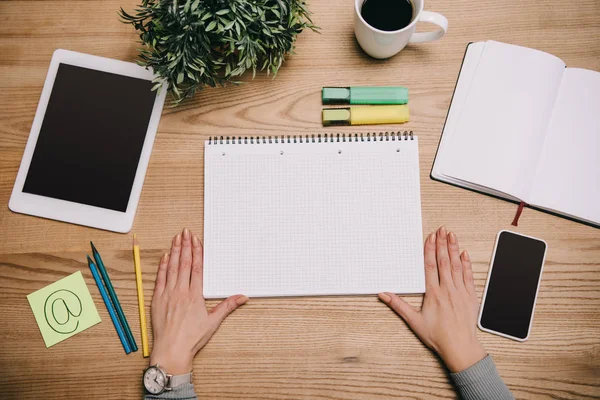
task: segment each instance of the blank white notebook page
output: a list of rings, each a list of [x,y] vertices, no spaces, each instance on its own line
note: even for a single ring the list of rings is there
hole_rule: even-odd
[[[323,295],[372,294],[384,291],[400,293],[423,293],[425,289],[423,261],[418,149],[418,140],[400,140],[395,136],[383,141],[365,141],[290,143],[273,143],[235,144],[205,143],[204,275],[204,295],[208,298],[220,298],[239,293],[257,297]]]
[[[526,201],[526,194],[530,191],[545,133],[565,66],[563,62],[554,56],[537,50],[491,41],[487,41],[471,83],[450,141],[445,147],[444,174],[503,192]]]
[[[532,190],[530,202],[535,205],[583,219],[594,224],[600,224],[600,72],[574,68],[566,68],[564,73],[553,114],[546,137],[541,158]]]

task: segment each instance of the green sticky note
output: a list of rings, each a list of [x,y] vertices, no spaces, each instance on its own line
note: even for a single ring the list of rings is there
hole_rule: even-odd
[[[47,348],[50,347],[102,321],[101,320],[86,284],[81,272],[80,270],[66,277],[27,296],[29,302]]]

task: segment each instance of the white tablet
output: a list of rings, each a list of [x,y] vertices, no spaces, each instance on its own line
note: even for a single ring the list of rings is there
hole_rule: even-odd
[[[12,211],[124,233],[131,230],[167,90],[151,91],[154,73],[136,64],[63,50],[56,50],[53,55],[10,200],[9,207]]]

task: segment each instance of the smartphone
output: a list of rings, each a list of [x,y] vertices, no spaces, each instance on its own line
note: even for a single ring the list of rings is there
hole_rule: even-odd
[[[529,336],[546,253],[547,245],[543,240],[509,231],[503,230],[498,233],[482,301],[478,324],[479,328],[484,331],[522,342],[527,340]]]

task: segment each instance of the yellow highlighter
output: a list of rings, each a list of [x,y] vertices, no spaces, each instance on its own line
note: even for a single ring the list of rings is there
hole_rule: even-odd
[[[342,125],[355,125],[378,124],[404,123],[409,121],[409,110],[407,105],[373,105],[369,106],[356,106],[344,108],[327,108],[322,110],[322,118],[323,126]]]
[[[143,357],[149,357],[148,339],[146,322],[145,307],[143,289],[141,269],[141,265],[139,247],[137,241],[136,235],[134,233],[133,238],[133,246],[134,264],[136,279],[136,285],[137,289],[140,320],[141,333],[142,337],[142,343]]]

